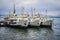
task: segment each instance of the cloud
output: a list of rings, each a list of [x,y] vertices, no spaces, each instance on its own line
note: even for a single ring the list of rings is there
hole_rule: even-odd
[[[27,7],[37,7],[35,8],[39,7],[37,8],[43,8],[41,9],[46,8],[53,8],[60,7],[60,0],[0,0],[0,5],[2,5],[8,7],[12,7],[15,2],[17,8],[22,6]]]
[[[33,7],[37,5],[39,0],[23,0],[20,2],[17,1],[16,4],[17,7],[23,7],[21,6],[26,7]]]
[[[32,8],[30,7],[35,8],[39,11],[41,11],[41,14],[45,15],[45,13],[43,11],[47,9],[48,11],[48,15],[51,16],[59,16],[60,14],[59,10],[60,12],[60,0],[0,0],[0,11],[1,9],[0,13],[1,13],[5,12],[7,15],[7,10],[9,10],[13,11],[13,7],[14,3],[15,3],[17,11],[17,14],[19,10],[21,10],[22,5],[25,9],[29,9]]]
[[[51,16],[60,16],[60,11],[54,11],[52,12],[48,12],[48,14],[46,15]]]
[[[60,17],[60,11],[48,11],[47,14],[47,16],[51,16]],[[42,12],[39,14],[46,16],[46,12]]]

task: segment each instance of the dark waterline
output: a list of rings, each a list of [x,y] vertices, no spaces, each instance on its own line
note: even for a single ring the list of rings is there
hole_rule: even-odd
[[[52,29],[44,28],[18,28],[6,27],[0,27],[0,40],[60,40],[60,18],[53,18],[55,19],[53,24]]]

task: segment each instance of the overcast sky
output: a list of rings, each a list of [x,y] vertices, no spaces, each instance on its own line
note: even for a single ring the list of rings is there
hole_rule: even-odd
[[[0,14],[4,14],[2,15],[7,14],[8,14],[9,10],[12,14],[14,5],[15,2],[16,9],[16,13],[19,14],[20,14],[21,8],[22,7],[26,8],[23,10],[28,11],[30,11],[32,7],[33,8],[35,8],[37,9],[35,10],[40,12],[40,14],[45,15],[45,10],[47,9],[49,17],[50,16],[60,16],[60,0],[0,0]]]

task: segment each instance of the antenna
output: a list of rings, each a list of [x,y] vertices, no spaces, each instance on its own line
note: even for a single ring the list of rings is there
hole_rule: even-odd
[[[14,9],[13,13],[15,14],[15,3],[14,5]]]
[[[33,18],[33,9],[31,7],[31,15]]]
[[[22,7],[21,10],[21,15],[25,14],[24,13],[24,7]]]
[[[35,13],[35,9],[34,7],[34,11],[33,16]]]
[[[46,20],[48,16],[47,15],[47,9],[46,12]]]
[[[14,6],[13,16],[17,16],[15,8],[15,3]]]
[[[9,12],[9,18],[10,16],[10,10]]]
[[[25,14],[24,13],[24,7],[21,7],[21,15]]]

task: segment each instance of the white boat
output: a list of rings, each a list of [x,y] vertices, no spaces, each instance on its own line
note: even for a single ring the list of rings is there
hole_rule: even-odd
[[[5,18],[5,24],[7,24],[9,26],[15,26],[26,27],[28,26],[28,14],[27,13],[22,15],[18,17],[16,13],[15,12],[15,8],[14,6],[14,11],[13,16],[8,17],[7,20]]]
[[[11,24],[9,25],[13,25],[12,26],[14,25],[16,26],[27,27],[28,25],[28,18],[25,14],[20,17],[14,18],[10,18],[11,20]]]
[[[27,12],[25,14],[24,12],[24,8],[22,6],[22,11],[21,15],[18,19],[17,25],[19,25],[23,27],[28,27],[28,18],[29,16]]]
[[[24,27],[24,26],[27,27],[28,27],[28,14],[23,14],[25,15],[21,15],[21,19],[20,17],[18,23],[19,24]]]
[[[51,28],[53,23],[53,19],[50,18],[50,20],[47,15],[47,9],[46,11],[46,17],[40,19],[41,23],[40,25],[43,26],[49,26],[47,27]]]
[[[17,15],[15,11],[15,4],[14,7],[14,11],[12,15],[11,16],[9,11],[9,15],[7,15],[4,19],[4,25],[10,25],[12,24],[15,25],[13,24],[15,20],[16,22],[17,20],[16,21]]]
[[[38,12],[36,12],[34,16],[30,18],[30,20],[29,25],[32,26],[40,26],[40,22],[41,24],[40,20],[40,16]]]
[[[53,19],[48,19],[45,18],[41,19],[41,24],[39,25],[43,26],[46,26],[51,27],[53,22]]]

